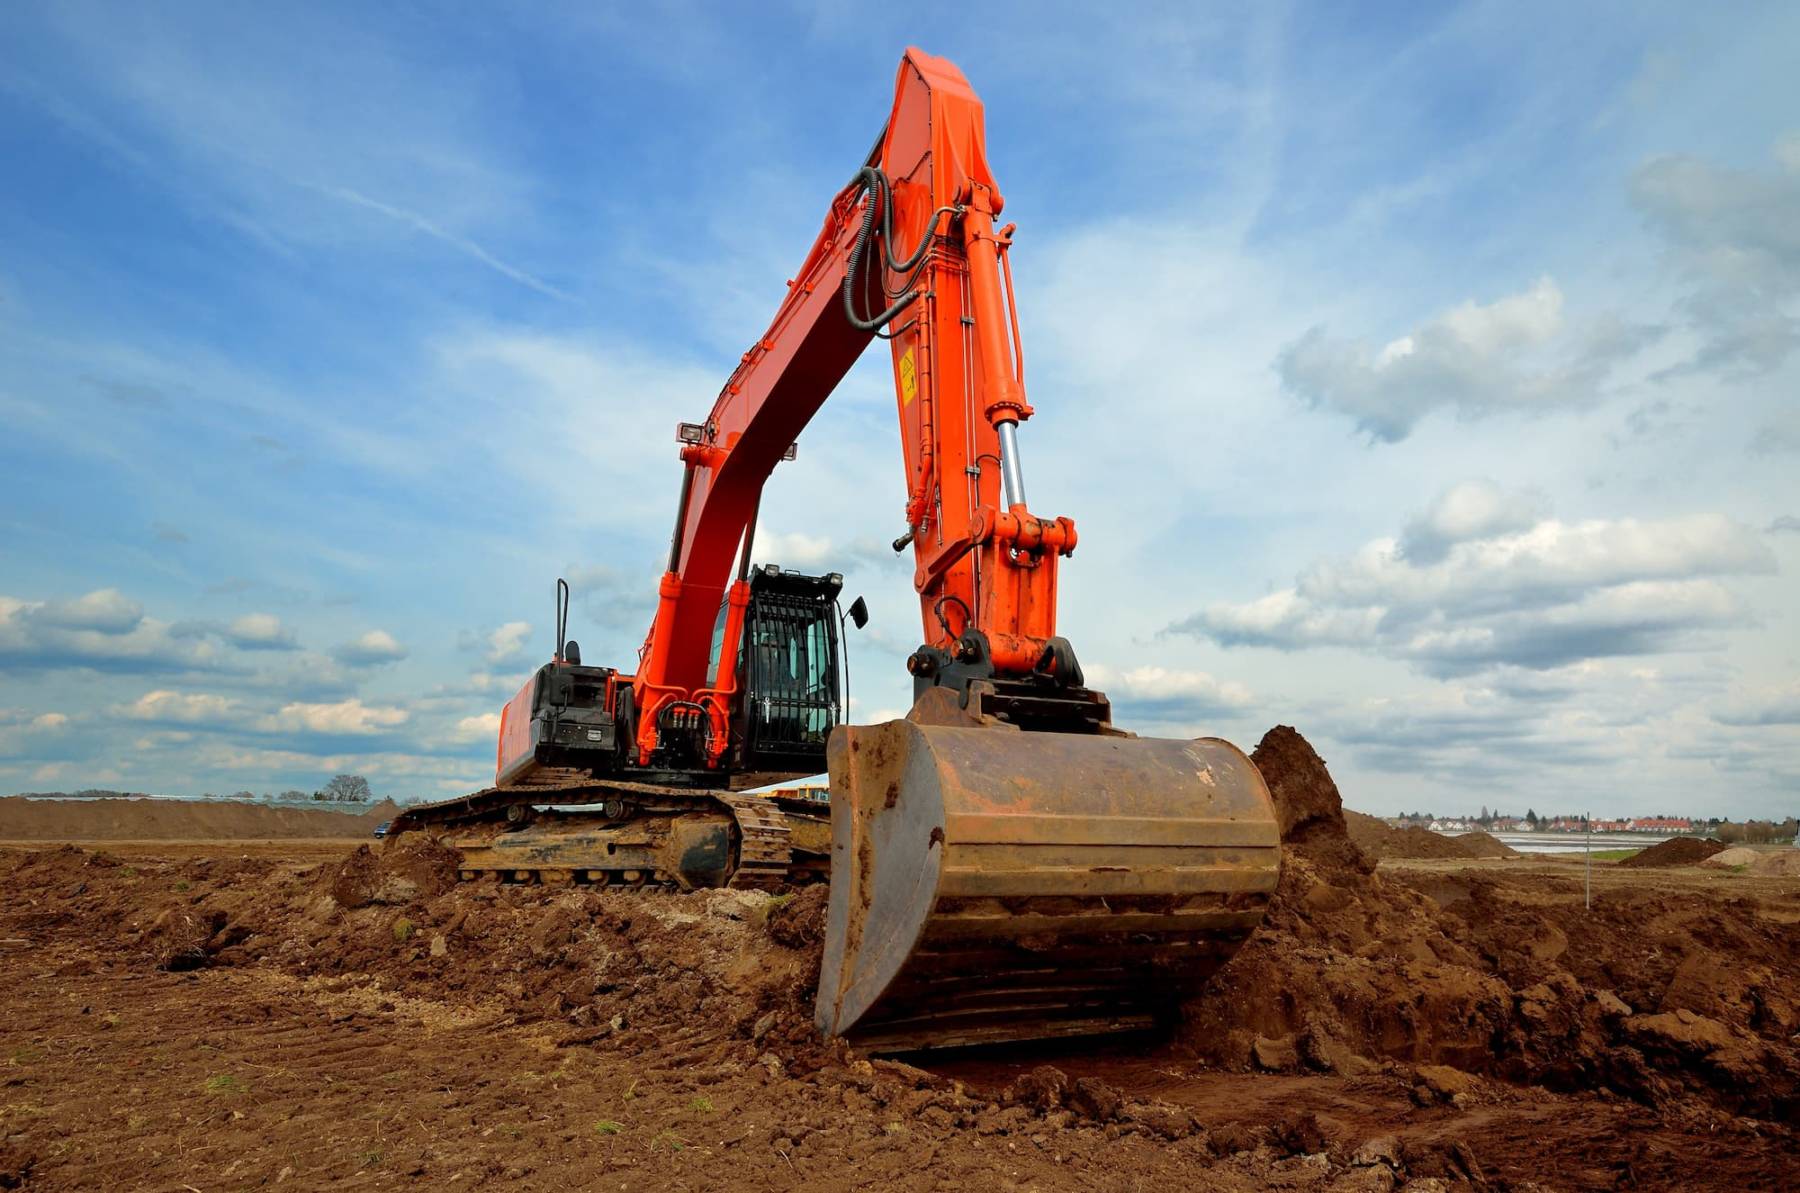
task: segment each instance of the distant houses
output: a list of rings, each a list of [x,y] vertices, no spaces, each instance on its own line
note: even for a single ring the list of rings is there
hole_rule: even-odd
[[[1482,830],[1498,833],[1524,833],[1537,832],[1582,833],[1590,827],[1581,816],[1565,816],[1534,818],[1493,815],[1485,818],[1459,817],[1422,819],[1415,817],[1394,817],[1388,822],[1396,827],[1419,826],[1435,832],[1453,834]],[[1594,819],[1591,828],[1595,833],[1637,833],[1673,835],[1707,830],[1706,823],[1682,817],[1647,816],[1621,819]]]

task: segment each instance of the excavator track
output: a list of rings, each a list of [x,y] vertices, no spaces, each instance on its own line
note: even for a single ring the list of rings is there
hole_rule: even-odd
[[[554,781],[530,786],[496,787],[406,810],[390,825],[389,840],[414,832],[424,832],[462,853],[461,875],[466,881],[496,874],[503,880],[692,889],[711,887],[771,890],[824,876],[823,860],[809,855],[824,849],[829,827],[825,805],[724,791],[561,776]],[[798,826],[803,844],[797,854],[794,838]]]

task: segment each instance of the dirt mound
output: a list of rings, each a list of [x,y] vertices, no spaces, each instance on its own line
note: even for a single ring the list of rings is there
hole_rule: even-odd
[[[1451,839],[1466,850],[1471,857],[1494,858],[1505,858],[1522,856],[1519,852],[1485,831],[1477,831],[1458,835]]]
[[[1701,860],[1699,864],[1708,867],[1767,877],[1800,877],[1800,849],[1786,848],[1775,850],[1763,850],[1742,846],[1735,846],[1723,849]]]
[[[1396,833],[1394,828],[1378,817],[1347,809],[1343,813],[1351,840],[1370,857],[1379,858],[1387,855],[1387,845]]]
[[[1184,1011],[1183,1039],[1204,1059],[1227,1068],[1335,1072],[1349,1077],[1394,1062],[1449,1066],[1463,1073],[1572,1088],[1602,1086],[1652,1103],[1696,1095],[1738,1111],[1779,1116],[1800,1112],[1794,1067],[1800,1058],[1800,924],[1752,919],[1747,922],[1667,896],[1602,895],[1586,913],[1571,882],[1565,900],[1548,900],[1495,876],[1422,874],[1396,880],[1341,861],[1351,842],[1328,842],[1345,823],[1335,811],[1336,788],[1299,735],[1282,728],[1268,757],[1271,788],[1301,798],[1298,816],[1284,811],[1285,847],[1280,885],[1259,932]],[[1458,854],[1468,845],[1414,830]]]
[[[1291,726],[1276,726],[1266,733],[1250,756],[1271,791],[1285,854],[1297,854],[1329,870],[1344,870],[1365,874],[1372,871],[1375,863],[1351,840],[1339,792],[1324,763],[1308,742]]]
[[[1518,852],[1486,832],[1478,831],[1450,837],[1415,826],[1397,830],[1379,818],[1347,810],[1344,815],[1351,839],[1368,855],[1375,858],[1418,859],[1496,858],[1520,856]]]
[[[1690,837],[1673,837],[1620,860],[1617,864],[1627,867],[1683,866],[1697,864],[1727,849],[1724,844],[1715,840]]]
[[[0,840],[33,841],[88,840],[199,840],[249,838],[290,838],[363,837],[399,811],[389,800],[357,812],[278,807],[234,801],[203,801],[154,798],[124,799],[36,800],[5,796],[0,799]]]
[[[404,905],[418,899],[434,897],[452,889],[457,882],[459,854],[423,834],[411,833],[388,841],[379,855],[367,845],[361,846],[341,862],[320,868],[320,884],[341,906],[357,909],[372,904]]]

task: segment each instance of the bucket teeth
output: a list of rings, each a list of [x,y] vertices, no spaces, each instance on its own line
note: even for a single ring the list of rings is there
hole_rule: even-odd
[[[1257,925],[1278,878],[1279,836],[1268,791],[1251,762],[1229,743],[1043,733],[897,722],[836,730],[828,754],[832,780],[833,877],[816,1018],[821,1029],[880,1052],[1141,1030],[1153,1027],[1236,951]]]

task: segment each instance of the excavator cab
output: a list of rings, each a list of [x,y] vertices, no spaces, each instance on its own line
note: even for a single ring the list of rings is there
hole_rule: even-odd
[[[832,731],[845,717],[836,599],[842,587],[842,575],[809,576],[770,564],[754,569],[749,576],[751,594],[742,635],[737,670],[739,689],[745,696],[738,704],[734,736],[742,743],[741,770],[796,775],[819,774],[825,769],[827,743]]]

